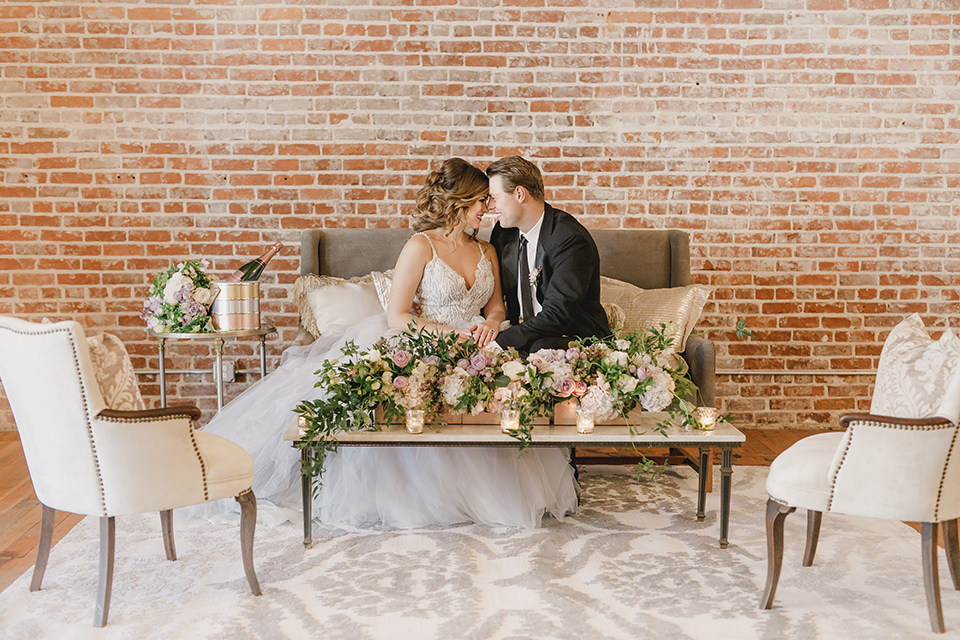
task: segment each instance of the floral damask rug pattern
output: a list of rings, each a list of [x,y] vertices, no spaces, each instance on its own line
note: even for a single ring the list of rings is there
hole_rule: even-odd
[[[87,517],[52,552],[42,592],[29,593],[29,571],[0,595],[0,638],[327,638],[331,639],[642,638],[872,638],[941,637],[929,632],[920,564],[919,535],[901,523],[826,515],[815,567],[801,568],[805,516],[799,512],[787,518],[785,563],[774,611],[757,610],[766,572],[764,518],[766,467],[736,467],[729,549],[718,548],[718,490],[709,496],[706,522],[695,520],[696,477],[688,468],[673,467],[655,479],[636,482],[633,467],[583,467],[581,512],[561,523],[548,517],[540,530],[492,529],[475,525],[413,531],[325,530],[315,526],[315,547],[303,550],[299,525],[259,526],[254,554],[264,595],[255,599],[246,588],[239,556],[238,526],[194,522],[177,525],[177,562],[165,561],[157,516],[118,518],[115,578],[109,625],[104,630],[91,627],[97,580],[98,520]],[[941,554],[941,579],[948,636],[960,637],[960,594],[953,589]]]

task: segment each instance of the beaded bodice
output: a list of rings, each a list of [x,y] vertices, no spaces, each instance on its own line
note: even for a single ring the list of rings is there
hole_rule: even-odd
[[[426,264],[417,292],[423,318],[441,324],[457,328],[463,328],[473,323],[475,318],[481,315],[483,308],[492,296],[494,289],[494,275],[492,265],[481,249],[473,285],[468,287],[463,277],[444,261],[440,259],[432,242],[427,234],[420,234],[426,237],[433,251],[433,258]]]

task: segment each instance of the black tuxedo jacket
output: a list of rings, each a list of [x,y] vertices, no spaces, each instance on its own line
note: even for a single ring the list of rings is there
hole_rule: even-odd
[[[498,335],[496,342],[505,348],[513,347],[525,352],[537,340],[548,338],[582,338],[590,336],[604,337],[610,334],[607,317],[600,303],[600,274],[598,249],[588,231],[571,215],[546,204],[534,263],[538,269],[536,294],[543,311],[519,325],[520,304],[517,294],[520,231],[516,228],[503,228],[497,223],[492,230],[491,239],[499,258],[501,281],[508,318],[513,326]]]

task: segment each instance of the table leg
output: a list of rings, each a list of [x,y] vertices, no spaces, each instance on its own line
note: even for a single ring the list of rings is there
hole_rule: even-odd
[[[304,536],[303,546],[307,549],[312,548],[312,493],[313,477],[307,474],[301,474],[302,488],[302,504]],[[311,448],[303,448],[301,455],[302,461],[305,465],[310,458]]]
[[[166,396],[165,373],[165,338],[158,338],[159,348],[159,375],[160,397],[160,401],[161,407],[167,407]]]
[[[261,378],[265,377],[267,373],[266,368],[265,334],[259,337],[260,357]]]
[[[217,406],[218,412],[222,409],[224,392],[223,385],[222,361],[224,340],[220,336],[215,339],[216,362],[215,375],[215,382],[217,389]]]
[[[720,548],[727,548],[728,544],[728,535],[732,486],[732,469],[733,453],[732,449],[723,449],[721,452],[721,485],[720,544]]]
[[[699,451],[698,487],[697,521],[703,521],[705,518],[705,505],[707,489],[707,473],[709,461],[710,449],[702,447]]]

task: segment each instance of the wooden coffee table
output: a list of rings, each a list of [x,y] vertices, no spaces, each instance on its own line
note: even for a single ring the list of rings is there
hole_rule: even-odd
[[[714,449],[720,450],[720,548],[727,548],[732,482],[733,450],[742,446],[746,436],[729,424],[721,424],[711,431],[689,430],[674,426],[669,427],[664,434],[654,431],[655,426],[668,418],[667,414],[643,412],[633,425],[597,425],[591,434],[579,434],[574,425],[559,425],[539,424],[533,429],[531,447],[542,447],[690,448],[699,450],[700,462],[696,516],[698,521],[705,520],[706,485],[709,454]],[[519,447],[517,440],[501,432],[499,424],[447,424],[443,426],[428,425],[422,434],[409,434],[402,424],[383,424],[380,431],[354,431],[341,433],[336,436],[339,446],[362,446]],[[304,547],[312,546],[312,497],[314,477],[303,475],[302,480]],[[301,441],[302,436],[295,418],[282,438],[292,443]],[[309,450],[304,448],[303,457],[309,456]]]

